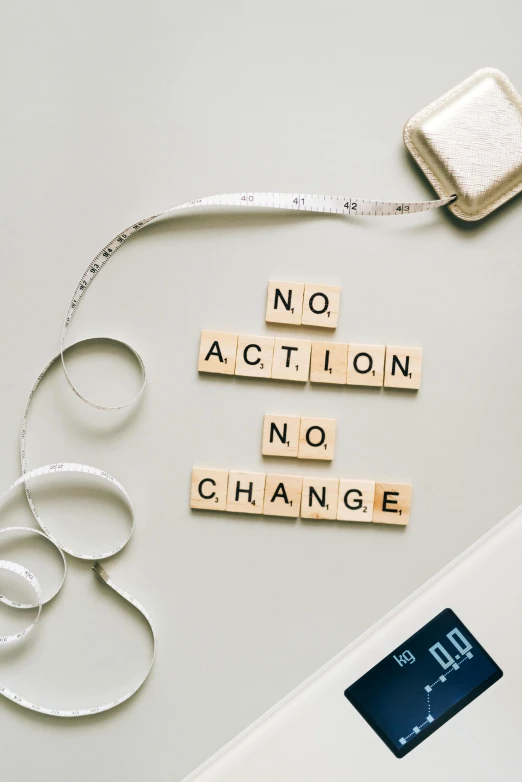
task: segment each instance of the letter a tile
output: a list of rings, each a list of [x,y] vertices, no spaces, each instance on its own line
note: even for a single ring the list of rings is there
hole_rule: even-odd
[[[268,474],[266,478],[265,494],[263,514],[267,515],[296,518],[299,516],[301,502],[302,482],[302,478],[297,476],[280,475]]]
[[[199,354],[198,369],[199,372],[206,372],[233,375],[235,371],[237,343],[238,338],[237,334],[206,331],[202,331]]]

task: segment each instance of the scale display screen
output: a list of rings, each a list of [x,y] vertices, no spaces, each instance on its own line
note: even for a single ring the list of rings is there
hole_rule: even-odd
[[[502,671],[451,609],[445,609],[353,684],[345,690],[345,696],[397,757],[400,759],[504,675]]]

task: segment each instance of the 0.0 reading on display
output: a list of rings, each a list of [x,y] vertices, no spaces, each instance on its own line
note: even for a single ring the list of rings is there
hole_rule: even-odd
[[[401,758],[504,675],[501,670],[451,609],[445,609],[346,690],[345,696],[397,757]]]

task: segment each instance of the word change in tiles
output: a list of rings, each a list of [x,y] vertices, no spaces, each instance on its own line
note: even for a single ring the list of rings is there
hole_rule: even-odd
[[[384,386],[390,388],[418,390],[421,384],[422,348],[376,345],[352,344],[261,336],[255,336],[202,330],[199,353],[198,370],[202,372],[293,381],[366,386]]]
[[[266,314],[266,321],[270,323],[280,323],[290,325],[304,325],[336,329],[338,322],[341,289],[337,286],[273,281],[269,281],[268,288]]]
[[[364,522],[405,525],[409,523],[412,489],[410,484],[388,483],[361,480],[306,477],[198,468],[194,468],[192,473],[191,490],[191,508],[294,518]]]
[[[336,437],[336,419],[277,415],[266,414],[263,421],[262,454],[266,456],[295,457],[302,459],[327,460],[331,461],[334,457]]]

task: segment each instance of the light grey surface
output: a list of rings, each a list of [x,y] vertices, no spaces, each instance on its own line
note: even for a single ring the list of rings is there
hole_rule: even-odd
[[[161,646],[150,682],[130,704],[101,718],[65,723],[32,715],[1,701],[2,773],[8,779],[117,780],[179,779],[280,698],[522,501],[520,255],[521,198],[480,224],[466,227],[442,212],[403,219],[344,220],[269,213],[183,216],[144,230],[111,261],[85,297],[73,328],[74,337],[111,334],[131,342],[145,356],[150,380],[143,402],[130,412],[106,415],[81,405],[56,369],[40,389],[29,425],[29,466],[54,460],[81,461],[108,469],[128,488],[137,507],[137,529],[131,544],[107,569],[119,584],[138,596],[154,616]],[[17,427],[32,381],[57,348],[60,326],[69,296],[89,260],[108,239],[134,220],[199,195],[238,190],[309,191],[394,199],[430,198],[432,193],[402,149],[401,130],[409,116],[479,67],[496,65],[522,90],[521,10],[510,0],[489,3],[373,4],[286,2],[255,4],[236,2],[48,2],[4,3],[1,14],[3,235],[2,288],[2,473],[5,487],[18,475]],[[289,329],[264,327],[265,290],[268,278],[330,282],[342,285],[342,310],[335,340],[421,345],[425,352],[423,387],[418,395],[199,376],[195,371],[200,328],[285,335]],[[143,626],[97,583],[86,564],[73,563],[66,587],[25,649],[0,654],[0,680],[49,705],[88,705],[125,691],[145,661],[149,643]],[[192,464],[412,481],[415,503],[409,529],[281,521],[188,512],[189,477]],[[64,483],[36,490],[42,509],[71,543],[114,541],[124,531],[128,516],[112,495]],[[338,420],[338,449],[332,466],[261,460],[261,417],[266,411],[335,416]],[[129,357],[102,350],[73,358],[75,376],[103,402],[125,398],[139,380]],[[59,574],[56,558],[31,549],[26,559],[44,579]],[[21,498],[2,513],[1,525],[30,519]]]

